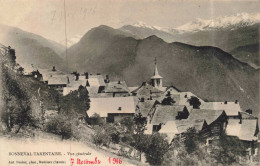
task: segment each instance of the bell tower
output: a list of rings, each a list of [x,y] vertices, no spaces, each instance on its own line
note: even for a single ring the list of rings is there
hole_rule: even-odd
[[[160,90],[162,90],[162,78],[164,78],[160,76],[158,72],[157,65],[157,61],[155,56],[155,63],[154,76],[151,77],[151,85],[156,88]]]

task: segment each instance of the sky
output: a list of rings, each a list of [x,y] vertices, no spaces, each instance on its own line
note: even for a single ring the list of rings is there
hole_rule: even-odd
[[[101,25],[106,25],[117,28],[127,24],[133,24],[139,21],[142,21],[150,25],[173,28],[194,20],[198,18],[207,19],[213,19],[222,16],[245,12],[248,13],[255,13],[260,11],[260,1],[254,0],[238,0],[234,1],[220,0],[151,0],[71,0],[65,0],[66,16],[67,38],[72,38],[77,35],[82,35],[92,28]],[[26,31],[41,35],[46,38],[59,42],[65,41],[64,0],[0,0],[0,23],[20,28]]]

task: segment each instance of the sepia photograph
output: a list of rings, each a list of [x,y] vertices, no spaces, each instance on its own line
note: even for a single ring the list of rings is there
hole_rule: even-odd
[[[259,130],[260,104],[260,56],[259,52],[260,12],[260,0],[255,0],[0,0],[0,166],[85,166],[90,165],[159,166],[260,166],[260,135]]]

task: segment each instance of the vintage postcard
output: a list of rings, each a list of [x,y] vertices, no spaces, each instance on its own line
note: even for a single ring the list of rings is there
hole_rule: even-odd
[[[134,165],[191,166],[260,165],[259,134],[260,100],[259,96],[260,66],[259,46],[260,18],[260,1],[255,0],[53,0],[0,0],[0,166],[39,166]]]

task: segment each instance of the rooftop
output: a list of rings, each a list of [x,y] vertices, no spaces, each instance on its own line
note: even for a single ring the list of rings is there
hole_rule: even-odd
[[[62,76],[64,77],[50,77],[48,81],[48,85],[67,85],[68,84],[68,80],[67,76]]]
[[[223,110],[218,110],[202,109],[192,109],[188,118],[189,121],[204,120],[206,120],[207,124],[209,124],[209,125],[219,118],[222,114],[225,114],[225,111]]]
[[[140,86],[140,87],[133,91],[131,92],[134,93],[138,93],[140,95],[147,95],[151,93],[149,92],[156,93],[162,93],[162,91],[145,82]]]
[[[239,139],[247,141],[257,140],[258,138],[258,136],[259,128],[257,119],[242,119],[242,123],[241,124],[239,119],[229,119],[226,131],[227,135],[233,136],[237,136]]]
[[[106,93],[115,93],[113,92],[122,93],[128,93],[130,92],[125,81],[119,81],[117,82],[110,82],[106,85],[105,92]]]
[[[115,97],[97,98],[90,98],[90,108],[87,112],[88,116],[92,116],[96,113],[100,115],[102,117],[107,117],[109,113],[115,113],[124,114],[129,113],[134,114],[135,112],[135,106],[134,99],[131,95],[131,97]]]
[[[184,110],[185,106],[173,105],[157,105],[155,112],[152,118],[151,124],[156,125],[162,124],[166,124],[166,122],[176,120],[176,116],[177,116],[179,111],[182,112]]]
[[[207,109],[220,110],[224,110],[228,116],[238,116],[239,114],[240,111],[241,113],[241,109],[238,101],[237,103],[234,102],[225,102],[227,103],[223,102],[205,102],[201,104],[200,108],[203,109]]]

